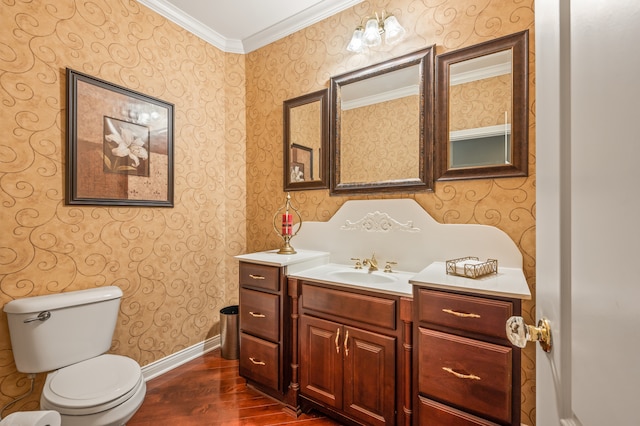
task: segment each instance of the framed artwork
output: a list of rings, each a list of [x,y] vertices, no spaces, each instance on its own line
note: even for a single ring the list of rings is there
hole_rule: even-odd
[[[67,69],[66,75],[67,89],[67,137],[66,204],[173,207],[173,159],[174,105],[73,70]]]
[[[298,182],[306,180],[313,180],[313,152],[312,148],[294,143],[291,146],[291,165],[292,177],[293,175],[293,170],[297,167],[304,173],[305,168],[308,172],[308,176],[303,175],[302,179],[291,180],[291,182]]]
[[[291,163],[290,178],[290,182],[301,182],[305,181],[305,167],[304,163],[292,162]]]

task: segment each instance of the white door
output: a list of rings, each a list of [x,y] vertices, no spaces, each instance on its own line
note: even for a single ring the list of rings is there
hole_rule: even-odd
[[[549,354],[537,349],[537,422],[538,426],[569,425],[640,425],[640,0],[535,0],[537,223],[537,316],[549,318],[555,345]]]

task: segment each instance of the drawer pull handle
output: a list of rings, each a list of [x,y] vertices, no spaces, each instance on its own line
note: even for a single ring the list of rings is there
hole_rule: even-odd
[[[345,356],[348,356],[349,352],[348,345],[349,334],[347,329],[344,342],[344,346]]]
[[[340,328],[338,328],[335,340],[335,345],[336,351],[339,355],[340,352],[339,341],[340,332]]]
[[[258,275],[250,274],[249,277],[255,280],[264,280],[265,278],[264,276]]]
[[[257,318],[265,318],[266,316],[266,315],[259,313],[255,313],[251,311],[249,313],[252,317]]]
[[[443,370],[454,375],[455,376],[461,379],[481,380],[482,379],[478,376],[471,374],[464,374],[457,372],[454,370],[450,368],[446,367],[442,367]]]
[[[262,366],[266,365],[265,362],[257,360],[256,360],[252,357],[249,358],[252,363],[256,365],[262,365]]]
[[[481,318],[481,316],[477,314],[471,313],[465,313],[456,311],[449,309],[442,309],[443,312],[454,315],[458,317],[465,318]]]

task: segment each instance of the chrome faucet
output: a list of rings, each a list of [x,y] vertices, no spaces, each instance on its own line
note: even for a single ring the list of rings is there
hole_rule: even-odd
[[[375,253],[373,253],[370,259],[365,259],[361,262],[365,266],[369,266],[368,271],[369,269],[369,272],[377,271],[378,269],[377,261],[375,257]]]

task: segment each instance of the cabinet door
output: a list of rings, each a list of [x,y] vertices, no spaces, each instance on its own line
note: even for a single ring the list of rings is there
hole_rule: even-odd
[[[340,409],[342,408],[343,347],[342,343],[344,334],[341,324],[303,315],[300,318],[300,374],[301,392],[306,395],[333,407]]]
[[[345,326],[342,346],[344,362],[344,405],[343,410],[351,416],[365,422],[370,425],[391,425],[395,423],[395,354],[396,342],[395,338]]]

